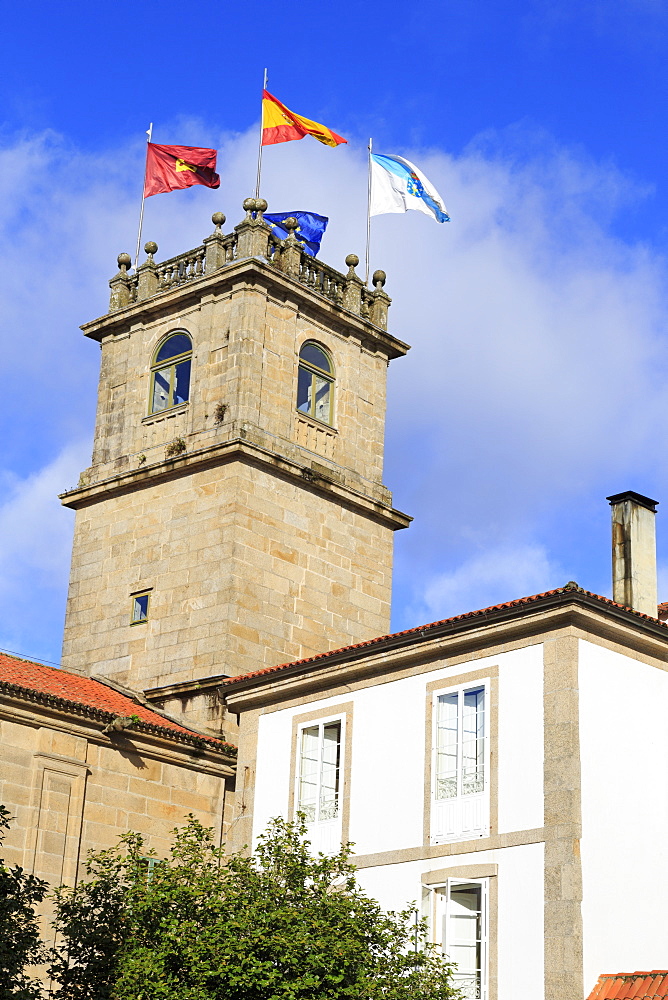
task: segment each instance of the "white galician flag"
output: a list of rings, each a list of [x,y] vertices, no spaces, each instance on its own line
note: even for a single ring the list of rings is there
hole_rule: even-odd
[[[403,213],[410,209],[418,210],[441,222],[451,221],[440,195],[423,173],[411,162],[399,156],[371,153],[371,187],[370,216],[388,213]]]

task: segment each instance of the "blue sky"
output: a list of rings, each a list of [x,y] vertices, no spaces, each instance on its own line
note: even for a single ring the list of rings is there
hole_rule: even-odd
[[[135,246],[145,128],[153,120],[155,141],[218,147],[222,187],[157,196],[148,201],[144,238],[158,240],[161,258],[199,244],[218,208],[236,225],[243,197],[252,192],[262,69],[269,66],[269,89],[293,110],[326,124],[350,140],[333,151],[308,139],[265,150],[264,192],[274,212],[305,208],[331,217],[321,257],[341,268],[346,252],[364,253],[365,141],[372,134],[377,151],[403,154],[418,163],[443,194],[453,222],[440,226],[417,213],[373,220],[372,266],[388,271],[392,331],[414,347],[390,372],[386,482],[415,523],[396,543],[394,628],[402,628],[576,580],[589,589],[609,594],[609,494],[632,488],[662,501],[657,521],[662,599],[668,599],[668,478],[662,453],[668,422],[668,150],[664,139],[668,74],[668,4],[662,0],[387,3],[381,5],[187,4],[168,1],[130,5],[81,3],[12,5],[3,11],[0,149],[0,309],[5,388],[0,444],[0,595],[4,609],[0,645],[29,656],[59,661],[72,518],[54,499],[89,462],[99,354],[78,332],[78,324],[104,312],[116,255]]]

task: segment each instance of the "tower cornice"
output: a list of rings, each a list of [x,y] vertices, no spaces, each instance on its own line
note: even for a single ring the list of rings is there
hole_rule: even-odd
[[[367,319],[337,304],[291,275],[280,271],[275,264],[258,256],[239,259],[176,287],[157,292],[150,297],[130,304],[82,325],[81,329],[87,337],[100,341],[106,336],[128,334],[136,324],[146,324],[174,312],[175,308],[191,305],[209,295],[217,296],[238,288],[242,291],[254,286],[264,286],[267,292],[282,300],[298,298],[300,311],[313,314],[343,335],[354,336],[361,342],[383,351],[391,360],[405,355],[411,347]]]
[[[89,485],[83,485],[59,495],[63,505],[76,510],[109,498],[122,495],[155,485],[159,482],[187,476],[198,470],[227,464],[234,461],[240,461],[260,466],[278,476],[297,482],[306,491],[325,496],[394,530],[409,527],[412,517],[369,495],[335,480],[330,470],[318,463],[304,465],[246,438],[239,437],[202,448],[190,453],[120,473]]]

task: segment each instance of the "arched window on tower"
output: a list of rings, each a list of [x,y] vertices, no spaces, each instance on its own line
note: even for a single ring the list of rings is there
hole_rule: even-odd
[[[187,334],[180,332],[171,335],[160,344],[155,353],[151,371],[151,401],[150,412],[154,413],[171,408],[188,401],[189,395],[192,349],[192,342]]]
[[[312,341],[307,341],[302,346],[299,357],[297,407],[299,411],[330,425],[333,423],[334,407],[334,374],[331,358],[324,348]]]

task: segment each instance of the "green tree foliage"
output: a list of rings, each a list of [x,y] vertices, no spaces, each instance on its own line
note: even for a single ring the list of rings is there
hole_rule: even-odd
[[[40,938],[39,923],[34,907],[44,899],[48,888],[47,883],[26,872],[19,866],[7,867],[0,858],[0,1000],[35,1000],[42,995],[40,983],[30,975],[29,967],[40,964],[46,958]],[[5,833],[10,824],[10,814],[4,806],[0,805],[0,844],[4,841]]]
[[[311,856],[303,822],[273,821],[252,857],[226,856],[214,846],[210,832],[193,819],[177,832],[168,860],[148,859],[140,836],[126,836],[117,849],[91,856],[88,863],[89,880],[73,890],[60,890],[57,901],[57,926],[64,940],[53,972],[64,1000],[252,1000],[447,1000],[460,996],[451,984],[451,966],[425,943],[425,929],[411,908],[399,913],[386,913],[357,886],[348,846],[334,856]]]

